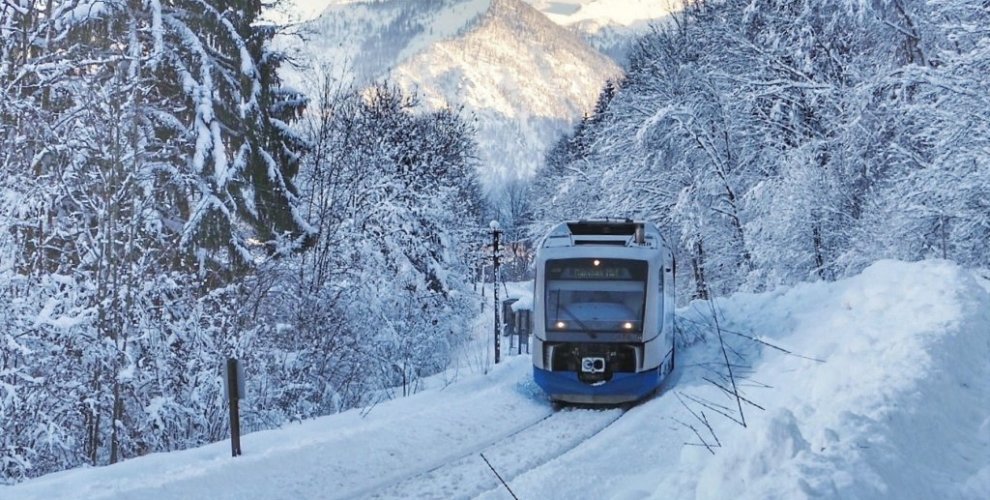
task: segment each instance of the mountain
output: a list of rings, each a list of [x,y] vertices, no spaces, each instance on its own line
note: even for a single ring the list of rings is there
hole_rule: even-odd
[[[636,38],[648,30],[650,25],[664,18],[681,7],[678,0],[523,0],[528,4],[545,14],[550,20],[573,31],[584,38],[595,48],[620,61],[625,59],[627,49]],[[328,8],[354,3],[355,0],[289,0],[272,7],[268,16],[282,23],[292,20],[307,21],[317,17]]]
[[[496,200],[503,181],[529,177],[542,162],[546,149],[591,109],[605,80],[621,76],[620,66],[592,47],[576,33],[551,21],[547,16],[521,0],[427,0],[412,2],[404,0],[362,0],[332,4],[317,18],[302,25],[299,32],[303,38],[283,37],[280,41],[301,65],[285,79],[306,89],[304,75],[321,66],[329,66],[333,72],[361,84],[386,78],[419,96],[425,109],[460,108],[475,116],[480,150],[482,180]]]
[[[662,20],[680,8],[678,0],[527,0],[527,2],[545,14],[550,20],[573,31],[581,36],[597,49],[618,61],[624,61],[630,46],[638,36],[649,30],[651,25]]]
[[[524,0],[556,23],[570,29],[584,38],[596,48],[617,60],[624,60],[628,48],[637,36],[646,32],[651,24],[663,19],[680,8],[679,0]],[[303,21],[314,19],[330,6],[352,3],[355,0],[290,0],[272,7],[278,11],[272,16],[282,22],[290,20]]]

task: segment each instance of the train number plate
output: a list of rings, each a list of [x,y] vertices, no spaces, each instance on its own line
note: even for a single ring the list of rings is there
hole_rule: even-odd
[[[581,364],[581,371],[585,373],[603,373],[605,370],[605,358],[601,357],[583,357]]]

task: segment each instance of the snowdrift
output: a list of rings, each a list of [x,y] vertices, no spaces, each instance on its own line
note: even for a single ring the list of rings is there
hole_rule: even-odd
[[[528,358],[516,357],[486,373],[463,375],[449,385],[381,405],[245,436],[243,457],[229,458],[229,443],[134,459],[114,466],[62,472],[0,490],[1,498],[218,498],[459,497],[508,498],[508,494],[478,455],[483,451],[519,498],[899,498],[989,498],[990,488],[990,284],[976,274],[946,261],[909,262],[878,261],[859,276],[833,283],[812,283],[762,294],[739,294],[710,303],[696,303],[681,311],[680,356],[673,383],[662,395],[626,411],[577,409],[554,413],[532,382]],[[738,402],[714,384],[730,387],[719,342],[712,326],[717,317],[737,386],[745,400]]]
[[[815,362],[765,350],[750,379],[773,387],[745,391],[768,411],[747,410],[749,429],[729,425],[724,435],[725,447],[710,458],[696,448],[683,449],[678,473],[668,476],[656,493],[675,485],[702,498],[725,498],[725,492],[740,492],[744,498],[990,498],[990,299],[985,282],[951,263],[942,261],[911,263],[886,261],[877,263],[858,276],[838,283],[801,285],[787,291],[756,296],[736,296],[722,304],[729,327],[766,335],[794,352],[824,360]]]

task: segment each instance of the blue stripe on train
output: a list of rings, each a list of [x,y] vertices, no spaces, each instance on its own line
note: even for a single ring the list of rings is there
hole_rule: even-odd
[[[549,371],[534,367],[534,380],[551,398],[565,401],[597,403],[613,403],[639,400],[653,392],[660,384],[662,380],[659,369],[636,373],[615,373],[610,381],[599,385],[592,385],[579,381],[577,372],[559,371]]]

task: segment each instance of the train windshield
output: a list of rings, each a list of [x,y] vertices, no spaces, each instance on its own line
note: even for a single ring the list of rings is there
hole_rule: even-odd
[[[642,332],[648,268],[646,261],[623,259],[586,259],[564,259],[548,261],[546,265],[546,292],[545,301],[546,330],[554,331]]]

